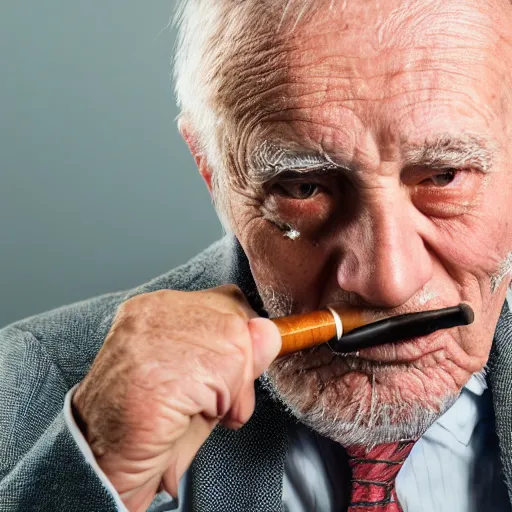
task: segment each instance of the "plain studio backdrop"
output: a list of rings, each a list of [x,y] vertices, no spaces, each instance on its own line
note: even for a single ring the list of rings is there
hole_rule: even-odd
[[[131,288],[184,262],[223,235],[222,229],[189,151],[177,132],[175,118],[177,114],[170,74],[175,32],[167,26],[175,6],[174,0],[89,0],[83,3],[66,0],[2,0],[0,8],[0,326],[39,312],[99,294]]]

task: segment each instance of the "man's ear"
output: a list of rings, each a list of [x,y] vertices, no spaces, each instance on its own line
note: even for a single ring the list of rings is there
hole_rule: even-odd
[[[212,196],[212,172],[208,164],[206,156],[203,153],[197,138],[189,125],[186,121],[180,120],[178,126],[180,133],[187,144],[195,160],[197,166],[202,177],[205,182],[210,193]]]

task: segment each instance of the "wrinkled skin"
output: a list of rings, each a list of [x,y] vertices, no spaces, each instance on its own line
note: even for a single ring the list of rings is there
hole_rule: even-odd
[[[287,56],[289,71],[285,81],[272,89],[286,97],[285,108],[277,107],[255,125],[239,125],[240,143],[234,150],[239,163],[265,140],[299,149],[323,153],[348,170],[321,176],[275,179],[259,188],[246,179],[245,185],[231,188],[229,195],[233,228],[249,258],[254,277],[271,313],[283,313],[269,297],[284,294],[293,312],[309,311],[340,300],[390,315],[467,303],[475,310],[476,320],[472,325],[401,344],[366,350],[357,358],[334,357],[328,348],[303,354],[271,366],[269,373],[277,390],[299,415],[318,429],[332,435],[324,424],[335,418],[349,424],[378,428],[380,419],[371,416],[372,398],[382,404],[397,425],[413,422],[411,407],[438,415],[450,404],[473,373],[482,369],[488,360],[493,334],[510,278],[493,294],[489,279],[512,248],[512,227],[509,216],[512,194],[509,94],[510,45],[504,38],[512,20],[509,3],[468,1],[384,2],[375,10],[372,2],[349,2],[344,12],[334,10],[295,31]],[[408,149],[442,137],[455,139],[476,136],[492,154],[492,164],[485,174],[468,156],[448,178],[445,166],[424,167],[408,160]],[[283,235],[282,225],[290,225],[302,234],[295,242]],[[307,418],[307,412],[320,404],[323,415],[320,423]],[[200,168],[208,181],[208,163],[200,160]],[[261,67],[255,70],[254,84],[267,70]],[[248,169],[239,168],[231,171],[243,175]],[[387,364],[367,364],[368,360]]]
[[[160,485],[175,495],[179,480],[202,443],[220,420],[233,429],[248,420],[254,405],[253,381],[267,368],[273,386],[300,418],[343,444],[380,442],[418,435],[450,404],[473,373],[485,367],[510,276],[492,293],[491,279],[512,249],[512,227],[508,219],[512,197],[509,71],[512,67],[508,29],[512,24],[512,7],[504,0],[353,1],[344,2],[345,10],[322,11],[289,35],[282,51],[287,72],[276,75],[282,82],[258,91],[275,59],[260,59],[260,65],[242,75],[235,67],[250,64],[249,54],[229,62],[235,76],[243,76],[246,90],[229,92],[238,109],[257,101],[266,108],[233,115],[234,121],[226,127],[226,138],[232,142],[227,194],[232,228],[247,254],[255,280],[270,313],[304,312],[338,301],[362,306],[368,315],[391,315],[467,303],[475,310],[475,324],[400,344],[365,350],[355,357],[335,356],[325,347],[272,363],[281,345],[278,333],[270,320],[256,318],[239,291],[229,288],[190,293],[165,291],[135,297],[123,305],[91,370],[73,396],[74,411],[100,465],[130,510],[146,510]],[[255,183],[245,165],[265,140],[328,155],[337,171],[324,174],[278,177],[264,184]],[[438,139],[468,139],[481,145],[481,153],[492,156],[492,164],[482,166],[470,151],[456,166],[411,161],[411,153]],[[200,152],[194,128],[185,121],[180,126],[209,188],[213,175],[207,157]],[[269,35],[261,38],[274,54],[282,50]],[[289,225],[301,234],[296,241],[282,235]]]

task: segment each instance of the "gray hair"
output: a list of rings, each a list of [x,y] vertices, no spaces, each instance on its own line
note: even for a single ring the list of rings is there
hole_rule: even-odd
[[[225,139],[226,127],[233,122],[231,109],[221,100],[228,98],[229,103],[237,101],[236,94],[228,95],[226,91],[239,91],[233,82],[237,81],[239,73],[230,61],[238,59],[244,54],[277,61],[276,46],[268,37],[261,37],[260,34],[282,35],[295,28],[301,20],[306,20],[315,5],[314,0],[179,0],[176,18],[178,33],[174,67],[175,92],[180,113],[178,122],[191,126],[196,138],[195,142],[201,154],[207,157],[213,176],[212,182],[215,202],[224,225],[230,216],[227,212],[228,205],[224,195],[228,181],[225,149],[230,146]]]

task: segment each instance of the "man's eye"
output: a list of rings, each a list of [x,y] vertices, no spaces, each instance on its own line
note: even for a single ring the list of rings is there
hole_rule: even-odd
[[[309,199],[315,196],[318,192],[320,187],[318,185],[310,183],[280,183],[279,187],[284,194],[292,198],[302,200]]]
[[[427,179],[421,183],[427,185],[432,184],[437,187],[444,187],[452,183],[455,178],[457,173],[457,169],[449,169],[441,173],[434,175]]]

